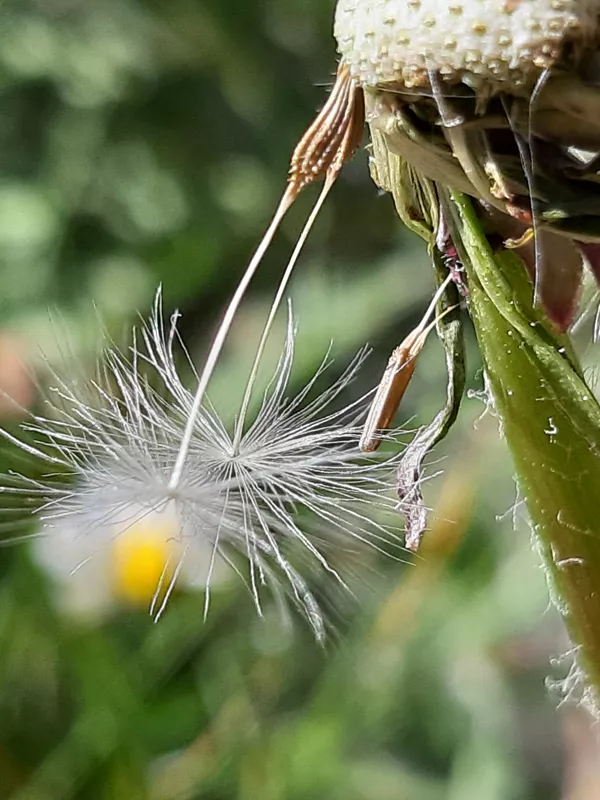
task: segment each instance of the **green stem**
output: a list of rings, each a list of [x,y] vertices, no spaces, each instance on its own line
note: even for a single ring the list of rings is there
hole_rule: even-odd
[[[466,266],[469,288],[469,306],[498,416],[511,453],[555,597],[577,649],[577,663],[582,672],[590,697],[598,709],[600,694],[600,407],[584,380],[567,338],[557,334],[533,305],[533,287],[519,258],[512,252],[493,253],[467,197],[454,192],[448,202],[455,242]]]

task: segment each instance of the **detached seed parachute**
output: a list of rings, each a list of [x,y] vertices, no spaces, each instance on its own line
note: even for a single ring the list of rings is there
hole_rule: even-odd
[[[211,587],[218,562],[229,564],[244,580],[257,610],[261,614],[266,590],[283,602],[287,596],[302,611],[319,639],[325,635],[326,617],[311,584],[315,569],[345,588],[344,562],[365,547],[393,554],[400,545],[393,524],[397,502],[388,491],[396,457],[365,460],[357,445],[366,411],[365,401],[343,404],[339,397],[353,380],[365,354],[361,353],[340,377],[320,392],[316,386],[330,362],[328,358],[297,393],[290,392],[296,330],[290,314],[285,343],[256,415],[248,422],[246,397],[231,431],[209,402],[197,410],[194,393],[185,386],[178,369],[178,313],[166,324],[158,293],[152,315],[127,352],[110,347],[102,355],[96,376],[85,380],[55,375],[43,409],[22,425],[22,439],[2,430],[1,435],[38,460],[45,474],[35,479],[16,475],[4,480],[3,493],[36,514],[47,536],[68,524],[81,537],[92,537],[97,550],[113,547],[144,526],[166,525],[169,532],[161,537],[165,559],[150,611],[159,618],[180,575],[204,552],[205,615],[209,609]],[[256,370],[251,371],[246,396],[255,388]],[[178,462],[181,466],[175,486],[172,476]],[[181,443],[186,441],[186,458],[180,460]]]

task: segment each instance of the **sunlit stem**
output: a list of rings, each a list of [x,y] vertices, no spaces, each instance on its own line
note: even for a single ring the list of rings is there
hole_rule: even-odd
[[[198,385],[187,421],[168,486],[169,491],[175,491],[180,481],[182,473],[189,450],[194,428],[210,381],[223,348],[225,341],[241,302],[253,277],[265,254],[282,220],[297,196],[297,189],[294,184],[290,184],[285,192],[265,234],[248,265],[226,310],[221,323],[213,341],[204,367],[200,376]]]
[[[337,173],[327,176],[324,186],[299,237],[281,280],[264,327],[247,384],[236,424],[233,441],[233,452],[237,452],[241,439],[254,385],[256,380],[267,341],[278,310],[297,261],[308,236],[337,177]]]

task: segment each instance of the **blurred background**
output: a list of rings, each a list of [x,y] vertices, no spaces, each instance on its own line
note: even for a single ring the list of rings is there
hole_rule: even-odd
[[[225,581],[216,587],[208,622],[202,622],[203,592],[181,586],[158,625],[150,618],[143,574],[108,575],[106,554],[86,565],[85,578],[69,573],[69,535],[18,543],[9,515],[2,524],[0,559],[0,797],[24,800],[327,799],[336,800],[589,800],[600,797],[600,768],[588,718],[572,704],[562,705],[554,683],[569,674],[568,646],[531,541],[497,423],[477,395],[483,383],[473,338],[469,342],[469,388],[459,422],[430,465],[425,497],[436,509],[422,555],[406,564],[376,559],[353,587],[357,597],[332,599],[330,640],[321,648],[301,619],[286,628],[274,606],[259,620],[243,584]],[[91,371],[103,333],[125,346],[138,313],[148,314],[157,285],[162,283],[165,311],[182,310],[181,332],[193,357],[199,364],[218,318],[283,191],[290,152],[323,101],[337,63],[331,32],[334,0],[101,0],[5,0],[0,11],[0,390],[26,408],[37,408],[36,380],[44,387],[49,369],[70,360]],[[364,148],[344,171],[309,240],[290,289],[299,328],[295,381],[300,385],[319,364],[331,341],[339,372],[365,343],[373,347],[355,394],[375,385],[391,350],[416,325],[433,292],[434,278],[422,243],[401,228],[390,201],[371,184]],[[244,304],[211,391],[211,398],[232,415],[277,280],[316,193],[308,190],[286,220]],[[433,336],[423,354],[401,411],[401,424],[411,428],[429,421],[444,402],[445,372],[441,349]],[[2,445],[0,470],[39,470]],[[15,432],[23,416],[13,403],[0,399],[3,426]]]

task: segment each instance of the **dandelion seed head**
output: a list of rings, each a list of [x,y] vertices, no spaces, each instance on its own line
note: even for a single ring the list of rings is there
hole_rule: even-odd
[[[560,57],[567,42],[579,46],[595,38],[598,30],[598,3],[594,0],[530,0],[523,2],[504,0],[441,1],[437,0],[338,0],[334,31],[340,52],[356,80],[365,85],[400,83],[407,87],[420,87],[429,84],[429,69],[437,72],[443,81],[453,82],[461,79],[475,87],[484,85],[517,91],[536,80],[542,70],[553,65]]]

